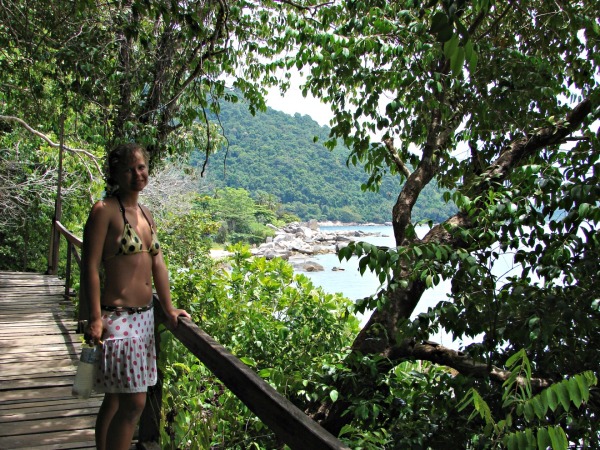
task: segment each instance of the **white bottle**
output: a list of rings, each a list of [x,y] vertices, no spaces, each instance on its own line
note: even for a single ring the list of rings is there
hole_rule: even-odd
[[[99,357],[99,350],[97,346],[87,346],[83,345],[80,360],[77,369],[72,390],[72,395],[82,399],[86,399],[90,397],[93,385],[93,378],[95,375],[95,367]]]

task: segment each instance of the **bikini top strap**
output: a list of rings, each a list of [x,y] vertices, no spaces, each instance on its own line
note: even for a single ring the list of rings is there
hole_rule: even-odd
[[[152,234],[154,231],[152,225],[149,219],[145,213],[141,205],[138,202],[138,207],[139,207],[143,215],[150,227]]]
[[[125,224],[129,224],[125,214],[125,209],[123,204],[119,196],[117,194],[116,197],[118,201],[120,209],[120,210],[122,213],[123,219]]]

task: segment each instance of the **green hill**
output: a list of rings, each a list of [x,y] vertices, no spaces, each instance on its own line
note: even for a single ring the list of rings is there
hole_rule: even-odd
[[[391,212],[400,188],[398,179],[391,176],[384,179],[379,193],[363,192],[360,187],[368,178],[362,167],[346,166],[348,150],[339,146],[332,152],[323,146],[330,129],[320,125],[308,116],[290,115],[269,108],[266,112],[251,116],[243,102],[235,103],[224,103],[221,107],[220,119],[229,143],[228,151],[222,150],[211,156],[206,177],[209,182],[217,187],[233,187],[246,189],[253,195],[261,191],[273,195],[282,203],[285,210],[295,213],[303,220],[339,220],[345,222],[371,222],[382,223],[391,220]],[[413,216],[414,220],[431,219],[437,222],[447,217],[452,207],[443,203],[441,191],[428,188],[417,205]],[[203,155],[196,155],[195,163],[203,161]],[[319,139],[313,142],[316,135]]]

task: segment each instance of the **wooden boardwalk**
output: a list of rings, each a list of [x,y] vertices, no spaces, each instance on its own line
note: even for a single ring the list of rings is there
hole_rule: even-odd
[[[102,397],[97,395],[87,400],[79,400],[70,394],[81,346],[80,335],[75,333],[76,325],[71,300],[64,300],[64,282],[56,277],[31,273],[0,272],[0,450],[25,448],[30,449],[77,449],[94,448],[94,422]]]

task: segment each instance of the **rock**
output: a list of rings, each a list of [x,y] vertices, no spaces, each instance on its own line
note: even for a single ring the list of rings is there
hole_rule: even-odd
[[[271,238],[267,238],[266,242],[251,251],[256,256],[263,256],[269,259],[280,256],[287,259],[296,254],[308,255],[330,253],[334,253],[345,247],[351,242],[370,235],[381,235],[377,232],[371,233],[360,231],[349,231],[335,230],[326,232],[319,229],[318,222],[312,220],[302,224],[297,222],[291,223],[282,228],[278,228],[271,225],[270,228],[275,230],[275,236]]]
[[[308,221],[307,226],[310,230],[314,231],[318,231],[319,229],[319,224],[317,220],[313,219],[312,219]]]
[[[311,272],[324,271],[324,267],[321,265],[315,262],[311,261],[306,261],[302,266],[303,270],[307,272]]]

